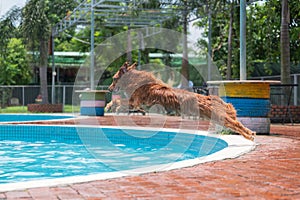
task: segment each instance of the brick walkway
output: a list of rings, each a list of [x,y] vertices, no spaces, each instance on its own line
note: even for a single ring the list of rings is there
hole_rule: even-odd
[[[238,158],[206,163],[191,167],[166,172],[152,173],[136,176],[126,177],[108,180],[52,187],[38,188],[0,193],[0,199],[35,199],[39,200],[46,199],[87,199],[91,200],[102,199],[195,199],[278,199],[300,199],[300,123],[293,126],[289,125],[271,125],[271,136],[256,136],[257,148],[253,151]],[[192,128],[205,129],[209,125],[206,123],[198,123],[186,121],[184,128]],[[183,121],[177,118],[168,118],[165,122],[165,126],[174,127]],[[103,125],[115,124],[115,119],[105,117],[97,120]],[[135,116],[135,121],[142,125],[147,124],[147,118]],[[94,124],[89,120],[85,120],[85,123]],[[63,124],[75,123],[79,122],[70,121]]]

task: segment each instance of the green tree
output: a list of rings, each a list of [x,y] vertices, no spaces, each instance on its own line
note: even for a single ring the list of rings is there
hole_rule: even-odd
[[[282,56],[280,48],[281,30],[280,26],[281,18],[281,1],[275,0],[269,0],[262,3],[248,3],[247,8],[247,19],[246,23],[247,27],[247,31],[246,35],[247,39],[247,73],[248,77],[254,75],[254,71],[259,73],[258,75],[272,74],[276,73],[274,66],[280,64],[280,57]],[[217,13],[214,9],[212,15],[212,55],[214,62],[219,68],[221,72],[224,76],[230,72],[229,68],[231,63],[231,74],[233,78],[239,78],[239,1],[226,1],[225,4],[219,4]],[[289,40],[285,43],[290,49],[290,65],[296,65],[300,63],[300,39],[299,35],[300,29],[299,25],[300,5],[297,0],[291,0],[288,2],[290,6],[289,12],[290,14],[285,26],[290,36]],[[204,38],[208,38],[208,31],[207,18],[203,17],[198,24],[198,25],[205,28]],[[199,42],[202,47],[207,47],[206,39]],[[232,28],[230,26],[232,10],[234,10],[233,15]],[[231,50],[230,48],[230,35],[232,35]],[[232,56],[230,56],[230,50],[232,51]],[[228,62],[231,57],[232,62]],[[201,15],[205,16],[205,12]],[[233,8],[231,7],[233,2]]]
[[[294,1],[296,0],[291,1],[291,0],[289,2],[290,14],[289,19],[290,17],[289,27],[290,33],[289,31],[290,39],[291,65],[295,65],[300,63],[299,61],[300,59],[300,6],[299,1]]]
[[[23,10],[22,32],[23,32],[28,44],[32,51],[38,49],[39,53],[39,61],[38,61],[40,73],[40,82],[41,88],[40,92],[42,96],[43,102],[44,104],[48,103],[47,77],[47,73],[48,55],[49,48],[48,44],[51,33],[51,27],[61,19],[66,16],[66,13],[74,8],[75,4],[74,0],[64,0],[66,1],[54,0],[51,1],[47,0],[29,0],[26,4]]]
[[[41,87],[40,91],[43,100],[42,103],[48,103],[47,75],[48,50],[48,42],[51,32],[51,25],[48,18],[47,14],[47,8],[46,1],[42,0],[30,0],[25,6],[23,12],[23,19],[22,30],[25,36],[28,40],[31,46],[34,47],[38,42],[39,46],[39,61],[40,83]],[[35,50],[33,47],[31,50]]]
[[[230,2],[230,16],[228,30],[228,50],[227,67],[226,76],[227,80],[229,80],[231,79],[232,69],[232,45],[233,33],[233,29],[234,11],[235,1],[231,1],[233,2]]]
[[[206,49],[209,54],[209,41],[207,40],[211,34],[211,58],[216,65],[218,66],[221,73],[224,77],[228,76],[228,79],[235,76],[236,67],[238,60],[236,56],[236,47],[238,43],[236,39],[237,35],[238,24],[239,20],[237,20],[238,16],[237,3],[236,1],[222,1],[216,0],[212,1],[205,1],[204,9],[199,9],[199,16],[202,16],[197,23],[198,27],[204,28],[203,39],[200,38],[199,45],[202,49]],[[211,16],[211,27],[209,27],[209,16]]]
[[[179,21],[177,22],[179,26],[178,30],[182,31],[183,35],[182,53],[183,55],[182,59],[181,74],[183,77],[181,84],[183,88],[188,88],[188,81],[190,80],[189,75],[189,71],[188,50],[187,40],[188,30],[188,25],[190,21],[198,15],[198,10],[202,8],[206,3],[207,5],[206,1],[192,0],[170,0],[168,1],[163,1],[162,5],[163,4],[166,3],[173,8],[173,9],[176,13],[176,16],[171,20],[175,20]],[[173,21],[169,21],[171,26],[175,25],[177,24]],[[173,27],[169,27],[173,29],[175,28]]]
[[[18,29],[17,27],[20,20],[20,9],[16,7],[14,7],[6,13],[0,20],[0,36],[1,34],[0,41],[0,69],[2,73],[1,72],[0,79],[0,84],[5,84],[9,85],[15,82],[14,78],[11,76],[16,69],[16,63],[10,62],[9,63],[8,57],[10,54],[8,46],[9,46],[11,39],[12,38],[17,36],[18,34]],[[0,92],[0,103],[1,107],[3,107],[7,105],[8,100],[11,96],[11,89],[7,87],[2,87]],[[7,69],[12,68],[12,71]]]
[[[2,73],[1,72],[0,79],[0,84],[3,85],[21,85],[28,84],[31,80],[31,72],[27,58],[27,52],[25,47],[21,39],[13,38],[9,41],[7,48],[7,57],[5,58],[1,57],[0,60],[0,69]]]
[[[18,33],[18,22],[20,21],[21,11],[18,7],[14,7],[8,11],[0,20],[0,36],[1,34],[0,41],[0,56],[4,58],[7,56],[7,47],[11,38],[16,37],[17,37]]]
[[[30,71],[27,58],[27,53],[23,43],[21,39],[17,39],[19,33],[18,26],[21,20],[21,11],[18,7],[14,7],[8,11],[0,21],[0,32],[1,36],[0,41],[0,68],[1,72],[0,79],[0,84],[5,85],[28,84],[31,79]]]

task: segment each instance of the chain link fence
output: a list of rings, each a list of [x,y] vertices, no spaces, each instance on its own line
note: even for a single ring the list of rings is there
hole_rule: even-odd
[[[29,104],[36,103],[37,98],[40,93],[40,85],[19,85],[17,86],[0,86],[0,104],[2,109],[8,106],[26,106]],[[73,91],[79,90],[83,90],[87,88],[86,86],[63,85],[55,85],[54,99],[53,103],[67,105],[74,105],[79,104],[79,93],[73,96]],[[52,95],[52,87],[48,85],[48,93],[49,97],[48,98],[51,103]],[[109,86],[98,86],[97,89],[106,90]]]
[[[293,86],[273,87],[271,85],[271,94],[270,98],[271,104],[276,105],[287,105],[287,104],[295,106],[299,106],[300,104],[300,74],[292,74],[291,77],[291,83],[295,85]],[[265,76],[263,77],[257,77],[251,79],[264,80],[280,80],[280,76]],[[289,90],[288,93],[291,92],[291,93],[287,95],[286,96],[284,90],[287,89]]]

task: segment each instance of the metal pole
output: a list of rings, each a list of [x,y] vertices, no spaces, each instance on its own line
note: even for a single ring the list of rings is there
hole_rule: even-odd
[[[91,60],[90,71],[90,89],[93,90],[94,90],[94,73],[95,64],[94,45],[94,30],[95,32],[94,28],[95,22],[94,15],[95,13],[94,8],[95,0],[91,0],[91,54],[90,52],[91,56],[91,58],[90,62]]]
[[[142,52],[140,51],[144,50],[143,43],[142,39],[143,41],[143,36],[141,31],[139,31],[138,34],[139,42],[138,57],[138,70],[141,70],[141,58],[142,54],[141,56]]]
[[[22,102],[23,108],[25,105],[25,90],[23,85],[22,87]]]
[[[130,26],[128,27],[127,36],[127,61],[130,63],[132,63],[132,46],[131,33]]]
[[[240,80],[246,80],[246,5],[245,0],[241,0],[240,3]]]
[[[51,103],[54,104],[55,102],[55,79],[56,73],[55,69],[56,71],[55,66],[55,61],[54,48],[55,48],[54,44],[55,46],[54,41],[54,31],[52,30],[51,38],[51,42],[52,50],[51,48],[52,58],[52,88]]]
[[[65,102],[66,88],[66,87],[64,84],[63,89],[63,104],[62,102],[63,106],[63,110],[64,112]]]

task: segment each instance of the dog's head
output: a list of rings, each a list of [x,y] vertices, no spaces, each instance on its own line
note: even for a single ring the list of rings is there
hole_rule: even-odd
[[[138,63],[134,63],[131,65],[130,66],[128,62],[125,62],[115,74],[113,77],[113,80],[110,86],[109,87],[109,91],[119,90],[118,89],[117,84],[118,82],[124,74],[131,70],[136,68],[137,64]]]

